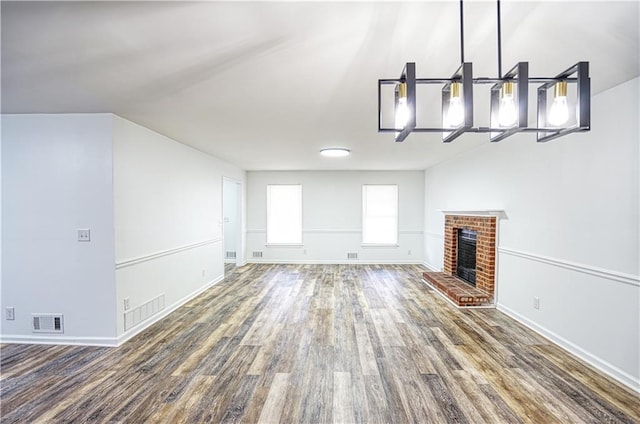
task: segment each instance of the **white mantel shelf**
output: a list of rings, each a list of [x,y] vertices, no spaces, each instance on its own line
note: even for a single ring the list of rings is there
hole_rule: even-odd
[[[439,211],[446,215],[472,216],[494,216],[500,219],[507,219],[507,215],[505,211],[500,209],[492,209],[470,210],[451,210],[439,209]]]

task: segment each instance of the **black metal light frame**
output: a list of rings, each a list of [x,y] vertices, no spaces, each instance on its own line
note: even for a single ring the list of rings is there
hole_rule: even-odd
[[[472,63],[467,62],[461,64],[451,78],[449,82],[444,85],[442,89],[442,126],[445,131],[443,131],[443,142],[447,143],[452,141],[473,127],[473,86]],[[464,113],[464,120],[461,125],[455,128],[447,128],[447,124],[446,120],[449,112],[449,105],[451,86],[454,82],[462,84],[462,102]]]
[[[443,142],[450,142],[467,132],[490,133],[490,142],[497,142],[519,132],[537,132],[537,142],[545,142],[571,133],[590,130],[590,83],[588,62],[580,62],[554,77],[529,77],[528,62],[520,62],[503,76],[502,72],[500,0],[497,0],[498,40],[498,78],[472,78],[472,64],[464,61],[464,38],[463,1],[460,0],[460,47],[461,65],[451,78],[415,78],[415,63],[411,62],[407,63],[399,79],[378,79],[378,132],[396,132],[395,142],[403,142],[411,132],[440,132],[443,136]],[[547,91],[560,81],[564,81],[570,84],[577,84],[576,124],[566,127],[552,127],[547,124]],[[402,83],[407,83],[407,105],[410,115],[406,126],[402,129],[382,127],[382,102],[381,93],[383,85]],[[416,84],[442,84],[442,108],[441,127],[416,127]],[[517,119],[513,126],[507,127],[500,126],[498,120],[500,96],[500,89],[505,82],[514,82],[517,96]],[[473,86],[482,84],[492,84],[490,96],[490,120],[489,127],[473,127]],[[464,111],[464,122],[455,128],[448,127],[445,121],[448,111],[451,86],[453,82],[462,82],[462,100]],[[537,90],[537,120],[536,127],[529,127],[528,111],[529,84],[540,85]]]
[[[390,79],[378,80],[378,132],[392,132],[396,133],[395,142],[402,142],[416,128],[416,83],[415,62],[407,62],[403,70],[399,79]],[[406,124],[404,128],[394,128],[382,127],[382,85],[396,85],[394,101],[396,106],[398,105],[398,94],[397,85],[401,83],[405,83],[407,88],[406,92],[407,96],[407,107],[409,112],[409,116]]]
[[[538,109],[537,113],[538,118],[537,139],[538,142],[545,142],[575,132],[590,131],[590,89],[589,66],[589,62],[578,62],[577,64],[566,70],[558,75],[551,81],[545,83],[538,88],[538,94],[537,101]],[[577,84],[576,124],[569,127],[550,127],[547,122],[547,91],[560,81],[564,81]],[[571,78],[572,75],[576,75],[576,78]]]
[[[528,62],[520,62],[504,75],[504,80],[493,85],[491,89],[491,105],[490,116],[491,121],[490,142],[497,142],[527,128],[528,124],[528,86],[529,82],[528,71]],[[505,82],[513,82],[515,85],[515,91],[517,111],[517,118],[515,124],[505,129],[499,123],[500,101],[500,92],[502,87]]]

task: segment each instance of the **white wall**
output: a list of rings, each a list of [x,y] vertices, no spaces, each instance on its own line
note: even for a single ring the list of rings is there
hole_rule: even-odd
[[[425,265],[441,270],[444,221],[441,210],[505,209],[508,218],[499,221],[497,288],[499,308],[634,388],[640,391],[640,348],[639,212],[639,155],[638,102],[639,80],[636,79],[592,97],[592,130],[588,133],[576,134],[541,144],[536,143],[534,134],[517,135],[495,144],[489,143],[481,148],[429,169],[425,173]],[[540,310],[533,309],[533,296],[540,298]]]
[[[244,186],[245,174],[242,170],[112,114],[64,114],[60,115],[2,115],[2,312],[9,306],[15,308],[16,320],[1,319],[2,342],[18,342],[114,345],[123,342],[223,277],[222,234],[222,177],[232,178]],[[124,332],[124,299],[128,298],[131,312],[159,295],[165,295],[165,309]],[[63,313],[65,334],[33,334],[30,326],[32,313]],[[77,229],[91,229],[91,242],[77,242]],[[244,190],[241,190],[241,205],[245,204]]]
[[[7,342],[45,342],[99,344],[111,343],[116,335],[115,318],[114,256],[111,115],[107,114],[86,115],[2,115],[2,122],[2,301],[2,341]],[[31,313],[62,313],[64,317],[64,335],[33,334],[31,328]],[[77,231],[81,228],[91,229],[91,242],[77,242]],[[4,311],[7,306],[15,307],[15,321],[5,320]]]
[[[3,176],[2,167],[2,133],[3,121],[4,120],[0,119],[0,299],[2,296],[2,261],[3,257],[2,252],[2,221],[2,197],[2,174]],[[0,339],[4,333],[3,330],[1,313],[2,309],[0,309]],[[4,307],[0,300],[0,308]]]
[[[115,252],[117,292],[117,326],[120,339],[125,339],[141,329],[124,331],[124,299],[128,298],[132,309],[164,293],[167,310],[173,309],[223,278],[222,189],[224,176],[243,182],[245,174],[242,170],[145,128],[118,117],[114,117],[114,162]]]
[[[300,171],[274,172],[247,172],[247,260],[254,262],[325,263],[371,262],[382,263],[421,263],[422,257],[424,186],[424,175],[422,171],[395,172],[353,171]],[[362,184],[399,184],[399,247],[362,247],[362,206],[361,202]],[[303,218],[303,247],[266,247],[266,188],[267,184],[302,184]],[[347,260],[347,252],[358,253],[358,261]],[[262,259],[254,259],[251,254],[256,250],[264,253]]]

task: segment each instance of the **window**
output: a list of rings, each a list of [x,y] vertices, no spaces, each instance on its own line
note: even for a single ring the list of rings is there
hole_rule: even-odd
[[[267,244],[302,244],[302,185],[267,185]]]
[[[398,185],[363,185],[362,193],[363,215],[363,244],[397,245],[398,241]]]

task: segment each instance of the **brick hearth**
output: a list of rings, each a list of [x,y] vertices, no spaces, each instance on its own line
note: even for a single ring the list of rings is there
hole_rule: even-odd
[[[483,306],[492,305],[492,297],[485,292],[470,285],[462,281],[456,277],[447,275],[441,272],[423,272],[423,279],[427,281],[439,291],[445,295],[454,302],[457,306]]]

